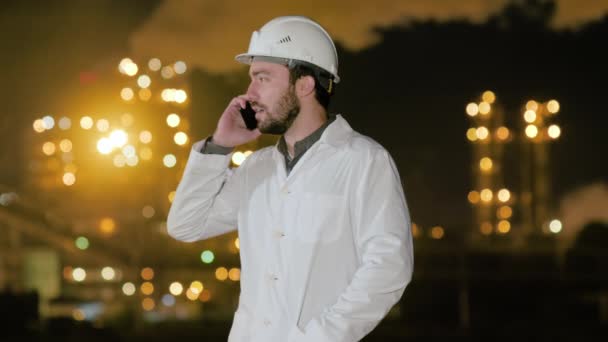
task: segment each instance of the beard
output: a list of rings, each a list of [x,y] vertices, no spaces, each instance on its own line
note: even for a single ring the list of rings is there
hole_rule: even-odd
[[[260,132],[265,134],[282,135],[289,129],[297,117],[300,111],[300,104],[294,90],[294,86],[290,85],[278,102],[276,107],[272,113],[266,110],[266,119],[258,122],[258,128]]]

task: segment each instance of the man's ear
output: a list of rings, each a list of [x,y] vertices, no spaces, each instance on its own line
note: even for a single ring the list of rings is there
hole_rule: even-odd
[[[313,77],[309,75],[307,76],[303,76],[299,78],[296,82],[295,86],[298,97],[305,97],[311,94],[314,95],[315,89],[315,82],[314,77]]]

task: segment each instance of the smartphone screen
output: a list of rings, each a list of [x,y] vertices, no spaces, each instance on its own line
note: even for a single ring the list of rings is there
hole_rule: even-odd
[[[244,121],[247,128],[247,129],[252,130],[256,128],[257,128],[257,121],[255,117],[255,111],[253,110],[249,101],[246,102],[246,106],[244,109],[240,109],[241,116],[242,116]]]

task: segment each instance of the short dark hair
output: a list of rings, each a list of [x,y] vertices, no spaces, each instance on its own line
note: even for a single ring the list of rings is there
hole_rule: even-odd
[[[331,97],[334,93],[335,88],[335,84],[333,80],[333,76],[327,72],[312,65],[310,65],[300,62],[288,66],[290,74],[290,82],[293,86],[298,79],[304,76],[313,76],[315,83],[315,99],[327,110],[329,106]]]

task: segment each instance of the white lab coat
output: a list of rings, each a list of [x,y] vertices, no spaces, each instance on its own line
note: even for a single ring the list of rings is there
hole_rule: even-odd
[[[375,141],[352,130],[344,118],[338,115],[335,121],[328,126],[320,139],[303,156],[287,177],[284,158],[274,145],[251,154],[239,168],[228,169],[231,156],[203,154],[199,152],[203,142],[194,145],[169,213],[167,225],[169,234],[176,239],[191,242],[216,236],[238,228],[241,266],[241,293],[228,341],[233,342],[273,341],[280,342],[350,342],[360,340],[374,328],[401,297],[413,271],[413,250],[408,209],[397,170],[388,152]]]

